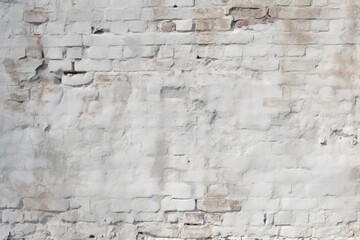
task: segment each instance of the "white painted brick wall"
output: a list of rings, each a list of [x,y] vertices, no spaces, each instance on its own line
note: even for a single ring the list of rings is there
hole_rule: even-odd
[[[296,240],[355,240],[360,238],[359,217],[360,146],[358,142],[360,113],[359,98],[360,27],[357,13],[360,3],[356,1],[324,0],[99,0],[71,0],[64,1],[38,0],[18,1],[0,1],[0,114],[0,239],[60,240],[67,239],[149,240],[210,239],[253,240],[257,239]]]

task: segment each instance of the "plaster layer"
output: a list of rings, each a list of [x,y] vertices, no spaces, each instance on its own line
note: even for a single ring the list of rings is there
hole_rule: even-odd
[[[130,240],[223,239],[231,240],[360,239],[360,166],[359,126],[360,116],[360,74],[359,1],[349,0],[90,0],[0,0],[0,201],[0,239],[53,240],[87,239]]]

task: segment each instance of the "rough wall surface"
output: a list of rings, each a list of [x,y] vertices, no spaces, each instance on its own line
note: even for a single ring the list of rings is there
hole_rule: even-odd
[[[139,240],[170,239],[360,239],[360,147],[358,143],[360,114],[360,48],[359,1],[355,0],[0,0],[0,161],[0,239],[66,240],[75,239],[135,239]]]

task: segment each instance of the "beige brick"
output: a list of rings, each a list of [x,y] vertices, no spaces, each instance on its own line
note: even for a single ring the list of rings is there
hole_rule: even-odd
[[[230,200],[222,198],[209,198],[205,199],[202,199],[197,201],[197,208],[200,210],[208,212],[224,212],[239,211],[241,210],[241,206],[239,201],[237,200]]]
[[[206,226],[184,226],[181,231],[181,238],[186,239],[205,239],[211,237],[211,231],[209,226],[205,225]]]
[[[25,10],[24,13],[24,20],[25,22],[37,24],[47,22],[49,18],[49,11],[48,11],[44,9],[32,9],[30,10]]]
[[[186,212],[188,213],[184,213],[184,223],[187,224],[196,225],[200,225],[204,224],[204,213],[192,212]]]

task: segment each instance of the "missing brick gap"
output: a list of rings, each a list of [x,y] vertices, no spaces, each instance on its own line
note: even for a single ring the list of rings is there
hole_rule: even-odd
[[[263,221],[265,225],[267,221],[267,214],[264,214],[264,220]]]
[[[69,75],[84,74],[88,72],[84,71],[76,71],[75,68],[75,62],[72,62],[71,69],[70,71],[64,71],[63,74],[65,75]]]
[[[37,67],[35,71],[35,75],[34,76],[30,78],[30,82],[33,82],[39,80],[43,73],[47,68],[48,66],[44,60],[42,63],[42,64]]]
[[[106,30],[102,27],[91,27],[91,32],[94,34],[102,34],[106,32]]]
[[[9,233],[5,240],[11,240],[12,238],[11,232],[9,232]]]

